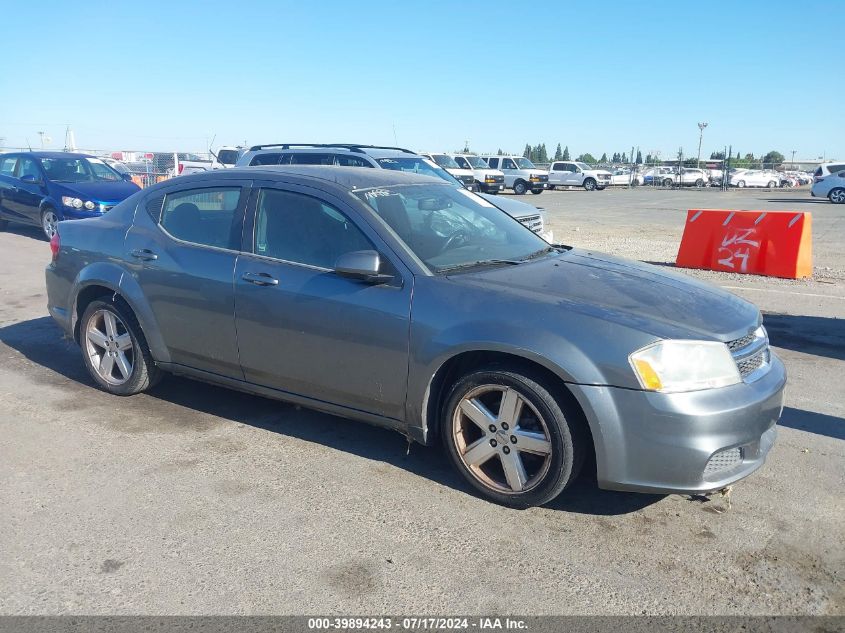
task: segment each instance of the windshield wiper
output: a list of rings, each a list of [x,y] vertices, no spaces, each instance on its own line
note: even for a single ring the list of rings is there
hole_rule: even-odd
[[[558,252],[558,250],[552,246],[549,246],[530,254],[518,261],[521,263],[534,259],[553,252]]]
[[[486,260],[478,260],[471,262],[438,268],[437,272],[441,273],[444,272],[448,272],[456,270],[478,267],[493,264],[497,264],[518,265],[524,263],[522,260],[492,259]]]

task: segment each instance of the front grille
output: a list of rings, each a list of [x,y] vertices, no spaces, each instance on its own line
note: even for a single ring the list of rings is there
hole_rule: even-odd
[[[730,469],[742,462],[742,449],[738,447],[727,449],[717,452],[711,457],[706,466],[703,473],[705,477],[721,471]]]
[[[543,223],[541,215],[535,215],[518,219],[520,222],[535,233],[542,233],[543,227]]]
[[[504,181],[504,177],[502,176],[487,176],[484,180],[489,183],[491,182],[496,183],[503,183]]]
[[[761,326],[754,331],[740,338],[727,342],[726,344],[736,363],[740,376],[744,380],[759,370],[769,365],[771,358],[768,339],[765,329]]]

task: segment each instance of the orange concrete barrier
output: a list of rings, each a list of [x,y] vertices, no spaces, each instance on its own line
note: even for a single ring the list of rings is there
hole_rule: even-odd
[[[809,212],[781,211],[742,211],[703,209],[689,211],[676,261],[677,266],[682,267],[755,274],[795,279],[812,275],[812,218]]]

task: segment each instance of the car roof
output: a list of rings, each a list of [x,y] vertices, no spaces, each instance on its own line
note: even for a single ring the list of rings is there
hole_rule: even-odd
[[[22,152],[8,152],[8,154],[12,154],[24,156],[29,156],[37,158],[96,158],[92,155],[83,153],[71,152],[49,151],[26,151]]]
[[[229,179],[274,180],[286,180],[286,177],[293,176],[307,180],[317,180],[349,190],[412,184],[440,184],[451,187],[455,186],[437,177],[414,174],[387,169],[335,166],[309,165],[270,165],[232,168],[224,170],[209,171],[178,177],[178,182],[182,183],[210,181]],[[177,179],[169,179],[154,186],[158,188],[174,183]]]

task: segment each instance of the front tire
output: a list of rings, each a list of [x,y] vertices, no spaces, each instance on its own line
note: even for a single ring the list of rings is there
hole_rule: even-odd
[[[516,180],[513,186],[513,190],[516,195],[523,195],[527,192],[527,187],[525,182],[521,180]]]
[[[544,377],[529,370],[515,370],[502,366],[493,365],[474,371],[460,379],[451,390],[442,414],[441,439],[452,463],[465,479],[486,498],[497,503],[516,508],[524,508],[543,504],[553,499],[575,480],[583,462],[586,442],[574,412],[567,414]]]
[[[532,189],[531,192],[532,194],[537,195],[543,193],[544,189]]]
[[[704,186],[704,182],[703,179],[697,179],[694,184],[695,184],[696,187],[700,188]]]
[[[838,204],[845,204],[845,188],[834,188],[829,192],[828,197],[831,203]]]
[[[673,179],[667,178],[662,181],[662,185],[665,187],[671,187],[674,183]]]
[[[777,183],[774,181],[770,181],[768,184],[768,188],[777,188]]]
[[[41,225],[42,231],[47,239],[50,241],[57,231],[57,227],[59,220],[58,216],[55,211],[55,210],[50,207],[45,207],[41,214]]]
[[[584,189],[588,191],[592,191],[596,189],[596,183],[595,179],[591,178],[587,178],[583,183],[583,185]]]
[[[736,185],[739,188],[745,188],[746,186],[746,184],[744,180],[739,180]]]
[[[144,335],[134,315],[125,303],[119,300],[104,299],[91,302],[87,307],[80,322],[79,337],[85,364],[92,377],[101,388],[115,395],[127,396],[142,392],[155,385],[161,377],[161,373],[154,363]]]

